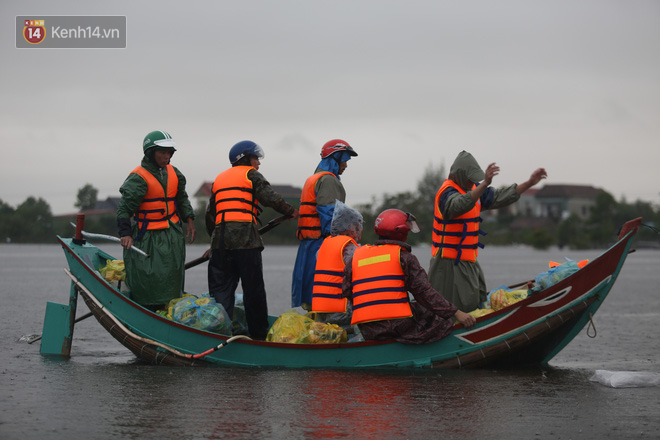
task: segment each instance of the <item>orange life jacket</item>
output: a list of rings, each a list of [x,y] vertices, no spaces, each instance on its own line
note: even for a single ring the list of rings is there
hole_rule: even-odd
[[[147,191],[135,215],[139,232],[136,240],[142,237],[147,230],[156,230],[169,228],[169,221],[176,223],[180,222],[176,207],[176,197],[178,190],[178,178],[172,165],[168,164],[166,167],[167,173],[167,182],[165,190],[159,180],[148,171],[141,166],[136,167],[131,173],[139,174],[147,183]]]
[[[440,212],[439,201],[443,192],[449,188],[454,188],[462,194],[467,193],[461,187],[451,180],[447,179],[436,194],[434,208],[434,217],[432,239],[432,254],[435,258],[440,249],[442,258],[455,259],[457,264],[459,260],[475,262],[478,254],[478,248],[484,248],[483,244],[479,242],[479,235],[486,235],[480,229],[481,200],[477,200],[474,207],[469,211],[462,215],[450,220],[445,220]]]
[[[406,288],[404,274],[400,261],[400,253],[401,247],[393,244],[372,246],[363,246],[355,250],[352,263],[353,305],[352,324],[411,317],[412,313]]]
[[[348,299],[342,297],[342,285],[345,265],[343,258],[343,253],[344,249],[348,243],[352,243],[357,246],[357,242],[350,237],[339,235],[326,238],[319,249],[317,256],[312,295],[312,310],[316,312],[330,313],[337,312],[346,313]]]
[[[335,175],[330,172],[320,172],[309,177],[305,182],[301,195],[301,201],[299,209],[299,213],[297,235],[298,239],[316,239],[321,237],[321,221],[316,206],[316,184],[321,177],[325,175]]]
[[[262,209],[258,206],[258,202],[255,198],[252,182],[247,176],[248,172],[256,168],[249,166],[234,166],[223,172],[218,175],[215,180],[212,187],[216,215],[215,222],[216,225],[222,222],[232,221],[245,222],[257,222],[257,216],[261,213]]]

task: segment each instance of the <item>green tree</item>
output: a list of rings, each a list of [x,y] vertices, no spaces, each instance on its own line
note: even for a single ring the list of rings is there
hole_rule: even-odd
[[[0,198],[0,242],[12,241],[14,238],[15,232],[15,226],[17,223],[14,208],[4,202]]]
[[[27,198],[25,202],[18,206],[15,212],[15,216],[20,222],[20,227],[16,232],[16,242],[38,243],[51,242],[54,240],[53,225],[53,216],[50,207],[46,201],[41,198],[37,199],[31,196]]]
[[[82,187],[78,191],[76,204],[73,205],[81,211],[92,209],[96,206],[98,191],[95,187],[88,183]]]

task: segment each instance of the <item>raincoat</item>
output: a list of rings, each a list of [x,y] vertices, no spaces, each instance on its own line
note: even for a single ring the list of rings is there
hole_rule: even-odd
[[[316,239],[304,239],[300,241],[292,277],[292,307],[298,307],[311,308],[313,279],[316,262],[316,256],[324,238],[330,235],[332,219],[336,200],[345,203],[346,193],[339,177],[339,162],[349,160],[350,156],[346,152],[341,152],[342,156],[337,160],[332,155],[321,160],[314,173],[327,172],[333,173],[321,177],[317,182],[315,187],[317,208],[321,223],[321,237]]]
[[[349,207],[343,203],[337,200],[335,203],[331,225],[331,237],[344,237],[351,240],[343,247],[341,258],[343,260],[344,266],[351,265],[353,255],[358,246],[356,243],[360,240],[363,229],[363,216],[356,210]],[[316,320],[327,323],[333,323],[346,328],[351,326],[352,308],[352,303],[348,301],[345,312],[325,313],[317,313]],[[319,270],[319,264],[316,264],[316,270]],[[343,274],[341,283],[343,285]]]
[[[457,306],[459,310],[467,313],[478,308],[481,303],[485,301],[488,294],[484,275],[478,261],[457,261],[453,258],[442,258],[440,251],[436,256],[431,259],[429,270],[429,281],[433,288],[439,292],[451,303]],[[438,202],[440,211],[446,220],[451,220],[469,211],[474,207],[476,202],[471,199],[471,189],[474,184],[479,184],[468,177],[477,176],[483,178],[484,174],[477,162],[470,153],[463,151],[458,156],[450,169],[450,173],[453,177],[453,181],[466,191],[465,195],[454,189],[445,190]],[[517,183],[508,187],[499,189],[488,187],[480,198],[481,210],[501,208],[515,202],[521,197],[516,192]]]
[[[169,228],[154,230],[147,230],[142,237],[134,242],[135,246],[150,255],[149,259],[133,251],[125,250],[123,256],[126,269],[126,282],[131,292],[131,298],[142,305],[155,305],[166,304],[172,299],[180,297],[184,287],[185,240],[185,236],[181,222],[175,223],[169,221]],[[129,234],[125,229],[129,228],[134,240],[138,235],[138,227],[135,222],[130,226],[130,221],[140,205],[147,191],[147,183],[140,175],[133,173],[126,178],[120,189],[122,197],[117,210],[117,218],[120,236]],[[194,219],[194,212],[185,189],[186,179],[177,168],[173,166],[178,178],[178,185],[176,199],[176,206],[180,218],[184,221],[190,218]],[[166,168],[160,168],[145,156],[140,165],[149,172],[165,187],[168,180]]]

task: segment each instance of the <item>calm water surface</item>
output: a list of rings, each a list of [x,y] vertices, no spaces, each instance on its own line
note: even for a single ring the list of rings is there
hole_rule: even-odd
[[[595,439],[660,438],[660,387],[614,389],[589,381],[595,370],[660,372],[660,305],[658,289],[660,278],[660,251],[639,251],[630,255],[609,297],[595,317],[596,338],[587,337],[586,329],[544,369],[457,371],[384,370],[354,371],[158,367],[142,364],[91,318],[76,324],[71,358],[67,360],[43,358],[39,353],[39,343],[27,344],[21,336],[41,333],[46,302],[68,302],[69,280],[63,271],[66,263],[59,245],[0,245],[0,320],[4,332],[0,345],[4,354],[0,366],[0,439],[104,439],[171,438],[210,439],[233,438],[329,438],[430,439],[434,438],[523,439]],[[530,279],[547,268],[548,260],[595,258],[600,252],[587,252],[488,247],[480,258],[490,288]],[[270,314],[279,314],[290,309],[290,281],[296,247],[270,247],[263,252]],[[207,291],[205,265],[187,271],[186,287],[195,294]],[[430,249],[422,246],[414,250],[423,266],[428,267]],[[188,261],[201,255],[205,246],[189,246]],[[120,258],[121,252],[118,247],[108,246],[107,251]],[[85,304],[79,301],[78,317],[87,312]]]

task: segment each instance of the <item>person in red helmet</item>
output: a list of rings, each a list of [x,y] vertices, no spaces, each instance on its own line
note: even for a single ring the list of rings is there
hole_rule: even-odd
[[[292,277],[292,307],[301,307],[306,310],[311,310],[313,284],[317,253],[324,239],[331,234],[331,226],[336,199],[344,204],[346,193],[339,176],[347,169],[347,161],[359,154],[345,141],[340,139],[334,139],[325,143],[321,151],[321,160],[316,169],[314,174],[307,179],[303,187],[299,211],[297,236],[300,242]]]
[[[405,344],[422,344],[437,341],[450,334],[454,325],[454,318],[467,328],[474,326],[476,319],[472,316],[461,311],[447,300],[431,286],[426,273],[406,242],[409,231],[417,234],[419,230],[414,216],[397,209],[388,209],[379,214],[375,222],[374,229],[379,238],[375,245],[362,246],[355,250],[351,264],[345,268],[342,290],[344,296],[352,299],[353,309],[352,324],[358,326],[365,340],[379,340],[392,339]],[[413,296],[415,300],[410,300],[409,293]]]

